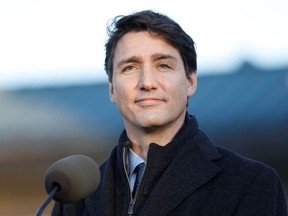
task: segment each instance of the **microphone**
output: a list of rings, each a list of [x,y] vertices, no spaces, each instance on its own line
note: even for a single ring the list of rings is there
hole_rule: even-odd
[[[53,163],[47,170],[45,174],[45,187],[46,191],[49,195],[46,201],[43,202],[36,215],[41,215],[45,208],[52,199],[60,202],[67,203],[75,202],[82,199],[90,194],[96,190],[99,184],[100,180],[100,173],[98,164],[94,160],[87,156],[83,155],[72,155],[65,158],[59,160]]]

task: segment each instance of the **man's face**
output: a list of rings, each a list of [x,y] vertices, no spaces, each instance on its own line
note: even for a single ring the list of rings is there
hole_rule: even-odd
[[[110,84],[110,93],[111,101],[115,103],[123,117],[126,129],[140,128],[145,130],[162,127],[172,126],[176,124],[182,124],[186,111],[187,97],[193,95],[196,89],[197,84],[196,77],[196,73],[192,73],[188,78],[186,76],[182,59],[178,50],[167,43],[159,37],[154,37],[147,32],[131,32],[124,35],[119,41],[116,47],[113,62],[113,78]]]

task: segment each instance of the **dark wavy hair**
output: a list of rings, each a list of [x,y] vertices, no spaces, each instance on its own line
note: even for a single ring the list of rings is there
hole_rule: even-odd
[[[146,10],[138,12],[125,16],[116,16],[112,21],[107,27],[108,39],[107,43],[105,45],[106,53],[104,66],[110,82],[112,82],[113,72],[113,60],[116,46],[120,38],[127,33],[132,31],[136,32],[143,31],[147,31],[154,35],[162,38],[169,44],[178,50],[183,60],[185,69],[186,75],[187,76],[192,73],[196,73],[197,67],[197,56],[195,48],[195,44],[192,38],[181,28],[179,24],[167,16],[151,10]]]

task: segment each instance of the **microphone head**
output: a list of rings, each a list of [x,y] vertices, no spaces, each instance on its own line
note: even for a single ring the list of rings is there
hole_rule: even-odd
[[[60,186],[60,188],[55,194],[53,198],[54,200],[66,203],[71,203],[82,199],[90,194],[96,190],[98,186],[100,181],[100,177],[99,166],[94,160],[87,156],[83,155],[71,155],[55,162],[48,168],[45,174],[45,188],[48,194],[49,194],[56,185]]]

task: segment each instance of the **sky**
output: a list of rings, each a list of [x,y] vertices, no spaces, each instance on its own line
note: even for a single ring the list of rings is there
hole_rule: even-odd
[[[107,39],[106,34],[107,22],[117,15],[126,15],[139,10],[150,9],[166,14],[180,24],[185,31],[195,40],[198,57],[198,74],[201,75],[212,71],[223,72],[230,71],[239,66],[242,61],[248,60],[262,67],[276,67],[288,65],[288,30],[287,26],[288,16],[288,0],[282,0],[194,0],[190,1],[184,0],[173,1],[155,0],[136,1],[128,0],[107,0],[103,1],[93,0],[0,0],[0,89],[54,85],[103,81],[107,81],[103,67],[105,51],[104,46]]]

